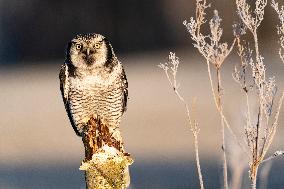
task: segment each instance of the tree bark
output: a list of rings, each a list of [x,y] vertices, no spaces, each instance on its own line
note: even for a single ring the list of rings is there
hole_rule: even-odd
[[[124,148],[122,142],[115,139],[112,135],[107,126],[102,123],[99,119],[91,118],[86,125],[84,129],[84,134],[82,138],[84,144],[85,150],[85,159],[80,167],[80,170],[85,170],[86,189],[124,189],[128,187],[130,183],[129,169],[129,165],[133,164],[133,160],[130,156],[130,154],[124,152]]]

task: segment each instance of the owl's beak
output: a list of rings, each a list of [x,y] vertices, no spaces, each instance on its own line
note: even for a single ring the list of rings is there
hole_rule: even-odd
[[[90,54],[90,49],[88,47],[86,51],[87,56],[91,55]]]
[[[86,48],[84,52],[85,56],[86,54],[85,59],[88,65],[92,65],[94,62],[93,57],[92,56],[93,52],[91,48]]]

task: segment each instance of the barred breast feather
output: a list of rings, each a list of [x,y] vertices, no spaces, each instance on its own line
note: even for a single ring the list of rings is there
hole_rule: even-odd
[[[60,72],[60,86],[63,99],[68,116],[77,135],[82,136],[83,127],[86,121],[92,116],[100,118],[110,129],[114,129],[119,126],[120,121],[123,113],[126,109],[127,103],[128,90],[127,89],[128,85],[124,71],[121,64],[117,64],[109,73],[92,72],[87,74],[78,75],[70,73],[70,68],[68,72],[68,65],[65,63]]]

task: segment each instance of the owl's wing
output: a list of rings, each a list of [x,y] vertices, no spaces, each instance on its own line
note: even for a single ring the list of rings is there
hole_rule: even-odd
[[[125,112],[127,109],[128,91],[128,83],[124,69],[123,69],[121,77],[123,84],[123,107],[122,111]]]
[[[59,75],[60,82],[60,86],[61,94],[63,99],[64,105],[66,105],[68,100],[69,85],[68,82],[68,67],[65,62],[61,67]]]
[[[82,136],[81,135],[77,129],[77,128],[72,117],[70,109],[68,96],[69,92],[69,78],[68,65],[65,63],[64,63],[61,68],[59,75],[60,83],[60,87],[61,93],[63,100],[66,111],[69,119],[74,130],[78,136]]]

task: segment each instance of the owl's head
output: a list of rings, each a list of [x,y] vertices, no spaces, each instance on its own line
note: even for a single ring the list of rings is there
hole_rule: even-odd
[[[103,36],[99,34],[88,34],[84,35],[78,35],[69,42],[67,49],[67,61],[77,68],[81,68],[90,69],[98,67],[105,67],[109,66],[109,64],[115,56],[112,48],[111,45],[107,39]]]

